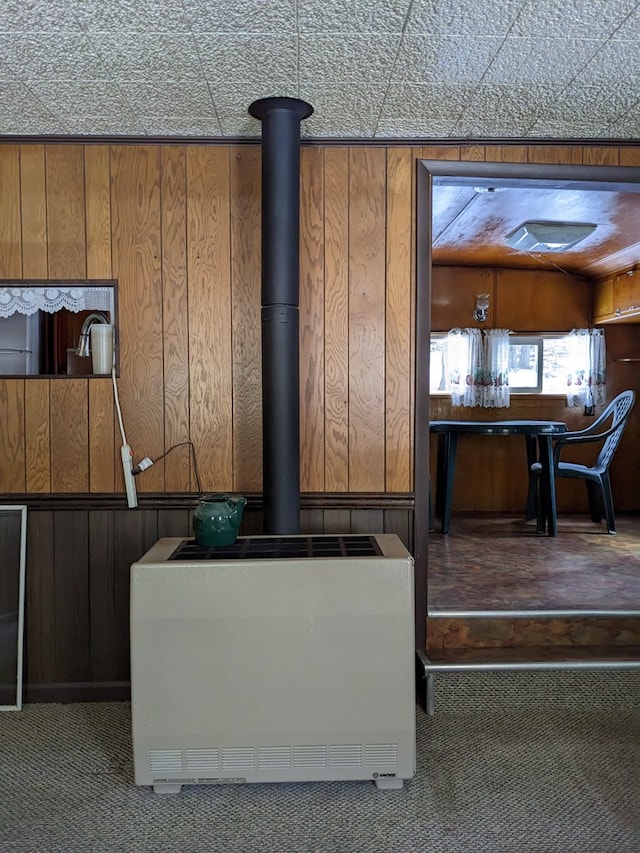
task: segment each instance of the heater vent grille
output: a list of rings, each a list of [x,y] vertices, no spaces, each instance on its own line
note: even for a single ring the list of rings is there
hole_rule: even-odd
[[[191,561],[208,560],[213,561],[324,558],[357,557],[370,557],[383,556],[374,536],[360,535],[330,536],[332,535],[309,536],[239,537],[233,545],[212,548],[199,545],[194,539],[184,539],[169,557],[169,561]]]
[[[301,745],[294,747],[294,765],[297,767],[325,767],[327,762],[326,749],[325,745]]]
[[[222,770],[226,771],[231,770],[253,770],[255,767],[255,750],[251,747],[246,748],[240,747],[235,748],[222,748]]]
[[[262,769],[281,768],[287,768],[291,766],[291,752],[289,746],[258,747],[258,768]]]
[[[219,753],[217,749],[188,749],[185,751],[186,767],[187,771],[195,772],[200,774],[207,772],[217,772],[219,769]]]
[[[329,749],[329,762],[331,766],[346,766],[353,767],[362,765],[362,745],[358,744],[341,744],[337,745],[331,745]]]
[[[182,750],[151,750],[149,754],[149,761],[150,769],[153,774],[182,772]]]
[[[397,744],[366,744],[364,755],[365,764],[372,765],[383,765],[396,766],[398,762],[398,749]]]

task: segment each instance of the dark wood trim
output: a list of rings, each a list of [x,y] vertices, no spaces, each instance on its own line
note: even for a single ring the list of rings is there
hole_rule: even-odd
[[[0,495],[0,502],[25,504],[32,510],[108,509],[113,510],[128,510],[126,495],[119,493],[80,493],[66,494],[6,493]],[[362,509],[370,510],[381,509],[413,509],[415,502],[413,493],[302,493],[301,498],[301,509],[355,510]],[[200,499],[200,495],[189,493],[138,493],[139,509],[187,509],[195,507]],[[247,509],[262,510],[263,502],[262,494],[243,492],[248,501]],[[136,510],[130,510],[134,515]]]
[[[130,681],[122,682],[85,682],[69,683],[29,684],[25,685],[23,693],[23,702],[28,703],[43,703],[47,702],[62,703],[95,702],[130,701],[131,696]]]
[[[301,139],[301,145],[307,147],[439,147],[498,146],[502,147],[527,146],[622,148],[638,146],[638,139],[560,138],[535,137],[531,138],[454,138],[406,137],[400,138],[389,138],[315,137]],[[246,137],[132,136],[93,135],[89,136],[23,135],[0,135],[0,144],[25,144],[124,145],[149,145],[192,146],[197,145],[224,146],[261,145],[261,136]]]
[[[416,354],[415,375],[414,461],[415,516],[414,520],[415,604],[416,622],[415,627],[416,649],[426,649],[426,641],[428,565],[429,471],[429,430],[430,404],[428,388],[430,341],[431,264],[432,225],[431,206],[432,180],[431,175],[420,160],[416,163],[416,293],[415,350]]]
[[[591,165],[554,165],[534,163],[521,163],[469,161],[422,160],[419,162],[432,178],[442,179],[438,182],[453,186],[472,183],[490,185],[496,182],[501,186],[526,187],[530,186],[555,189],[583,189],[605,191],[613,191],[640,192],[640,170],[636,167]]]

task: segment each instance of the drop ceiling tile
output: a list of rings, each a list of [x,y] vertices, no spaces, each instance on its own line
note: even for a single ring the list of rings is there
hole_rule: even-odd
[[[392,83],[388,88],[381,106],[377,134],[379,135],[383,126],[387,134],[394,135],[393,126],[397,123],[399,127],[416,126],[430,126],[434,124],[451,128],[464,109],[472,94],[474,87],[452,84],[426,84]]]
[[[638,41],[634,42],[618,40],[613,40],[606,43],[583,69],[583,77],[586,82],[601,85],[606,89],[613,85],[613,89],[633,92],[640,97],[640,50]]]
[[[115,33],[137,32],[141,33],[156,32],[189,32],[189,25],[181,5],[173,0],[85,0],[75,4],[75,18],[88,33],[111,31]]]
[[[375,3],[370,0],[352,0],[348,4],[341,0],[324,0],[320,3],[316,0],[298,0],[298,25],[300,33],[398,33],[402,32],[406,16],[411,4],[409,0],[396,0],[392,2]]]
[[[301,83],[338,82],[354,82],[359,83],[388,81],[400,40],[400,35],[369,35],[301,35],[299,39],[299,73]]]
[[[569,83],[583,68],[603,45],[604,41],[579,39],[534,39],[514,37],[508,37],[498,51],[482,82],[515,85],[556,83],[562,85]]]
[[[435,139],[450,138],[453,124],[449,119],[440,121],[429,116],[418,115],[407,118],[395,118],[387,120],[383,118],[378,123],[374,136],[377,140]]]
[[[2,132],[23,133],[30,133],[29,127],[34,123],[44,128],[50,124],[58,126],[61,124],[43,102],[21,82],[3,82],[0,86],[0,125],[6,129]],[[10,126],[15,127],[12,131],[6,130]]]
[[[183,82],[121,82],[120,90],[133,111],[137,115],[170,115],[177,117],[211,116],[215,113],[210,93],[206,83],[195,81]]]
[[[629,41],[637,44],[640,32],[640,4],[638,4],[636,9],[624,20],[619,28],[613,33],[612,37],[615,41],[619,39]]]
[[[80,31],[81,27],[76,18],[73,8],[67,0],[47,0],[47,2],[25,2],[25,0],[3,0],[0,4],[0,32],[6,32],[11,30],[22,32],[74,30]]]
[[[618,137],[618,133],[612,133],[607,125],[603,124],[599,125],[587,122],[580,123],[572,121],[543,118],[534,123],[528,132],[529,137],[580,139],[594,138],[603,139]]]
[[[615,138],[635,139],[636,140],[640,138],[640,103],[637,103],[630,112],[617,118],[608,128],[608,132]]]
[[[296,32],[296,0],[245,0],[241,3],[235,0],[182,0],[182,4],[192,32],[230,32],[243,33],[270,32],[275,33]]]
[[[126,136],[145,135],[146,131],[143,123],[129,110],[117,116],[86,113],[78,113],[74,115],[68,115],[64,119],[66,134],[88,136],[98,135],[117,136]]]
[[[49,114],[45,113],[38,115],[11,114],[3,112],[0,116],[0,135],[37,136],[67,135],[69,131],[64,124]]]
[[[480,81],[502,43],[502,38],[481,37],[469,42],[465,38],[458,37],[415,35],[406,35],[402,41],[391,76],[392,82],[461,83],[468,84]]]
[[[53,80],[66,79],[103,79],[109,76],[101,61],[99,56],[87,37],[81,34],[45,32],[37,35],[10,34],[0,33],[0,54],[7,65],[25,82],[46,78]]]
[[[460,35],[469,38],[480,36],[502,36],[507,33],[522,7],[524,0],[465,0],[414,0],[405,31],[410,34],[423,33],[433,35]]]
[[[540,114],[555,95],[554,89],[535,85],[525,86],[481,85],[475,88],[454,130],[460,136],[496,138],[526,136],[529,128],[534,124]]]
[[[266,80],[295,80],[297,75],[297,44],[295,35],[284,33],[271,35],[199,34],[195,36],[197,48],[203,67],[205,76],[208,80],[261,84]]]
[[[379,106],[387,87],[373,84],[324,84],[307,83],[300,89],[300,97],[314,106],[314,114],[301,123],[301,135],[315,137],[343,137],[364,138],[373,136],[378,116]]]
[[[521,12],[515,22],[510,35],[534,38],[541,37],[606,39],[623,23],[625,18],[637,7],[637,0],[571,0],[571,2],[558,2],[558,0],[526,0]]]
[[[547,104],[544,115],[549,119],[572,121],[578,123],[589,122],[596,126],[613,122],[620,116],[624,115],[631,110],[638,96],[637,92],[633,93],[622,91],[604,93],[596,86],[575,83],[566,88]]]
[[[176,81],[202,77],[202,70],[193,37],[189,34],[175,33],[125,33],[119,34],[95,34],[91,37],[107,71],[114,80],[169,80]]]
[[[0,82],[19,82],[14,72],[4,63],[0,61]]]
[[[195,116],[197,117],[148,116],[139,116],[139,120],[144,126],[144,131],[146,135],[159,137],[174,136],[219,138],[223,135],[220,124],[216,116],[207,117]]]
[[[33,95],[53,113],[65,121],[77,114],[111,117],[115,120],[130,111],[127,101],[117,86],[107,81],[90,81],[79,83],[68,81],[54,81],[43,80],[30,83],[29,88]]]

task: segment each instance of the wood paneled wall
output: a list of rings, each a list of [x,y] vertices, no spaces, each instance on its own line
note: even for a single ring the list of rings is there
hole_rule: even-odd
[[[561,332],[589,326],[591,318],[591,287],[587,280],[561,272],[487,268],[436,266],[432,270],[431,327],[433,331],[447,331],[454,327],[507,328],[517,333],[544,332]],[[489,297],[487,320],[481,323],[474,320],[472,314],[477,293],[487,293]]]
[[[127,439],[136,456],[156,459],[175,444],[193,441],[203,490],[259,491],[261,487],[260,146],[163,145],[34,145],[0,145],[0,278],[117,278],[120,361],[119,391]],[[413,295],[412,230],[413,155],[410,148],[303,148],[301,158],[301,281],[300,296],[302,491],[407,492],[412,484]],[[58,379],[0,380],[0,493],[123,491],[118,449],[121,442],[109,379]],[[196,485],[189,447],[180,446],[137,480],[139,492],[195,491]]]
[[[194,442],[203,490],[261,491],[260,296],[260,150],[258,145],[62,144],[0,144],[0,278],[117,278],[118,286],[120,365],[119,390],[127,438],[136,456],[156,459],[179,442]],[[548,145],[460,146],[443,144],[429,147],[304,146],[301,153],[301,488],[310,492],[408,492],[413,489],[415,168],[417,158],[616,165],[640,165],[640,147]],[[0,379],[0,493],[124,493],[118,451],[121,442],[109,379]],[[140,493],[196,491],[189,446],[178,447],[137,480]]]

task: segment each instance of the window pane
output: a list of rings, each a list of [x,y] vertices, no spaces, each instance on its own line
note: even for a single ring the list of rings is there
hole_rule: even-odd
[[[516,388],[537,390],[539,386],[539,347],[537,343],[529,343],[523,344],[511,343],[509,347],[509,384],[511,388]]]
[[[446,388],[444,371],[446,338],[432,338],[430,342],[430,393],[442,392]]]
[[[570,340],[568,336],[556,338],[545,338],[543,344],[543,393],[556,394],[565,394],[567,390],[567,376],[573,370],[570,361]]]

